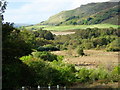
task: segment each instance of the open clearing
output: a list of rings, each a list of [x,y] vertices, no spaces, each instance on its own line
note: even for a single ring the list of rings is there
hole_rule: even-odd
[[[64,61],[67,63],[74,64],[78,67],[83,67],[92,68],[96,68],[100,66],[103,66],[107,68],[107,69],[111,69],[115,66],[118,65],[118,52],[108,52],[101,50],[84,50],[84,51],[86,55],[87,56],[78,56],[75,51],[76,50],[68,50],[64,51],[57,51],[51,52],[57,55],[63,55],[64,57]]]
[[[57,26],[44,25],[40,25],[28,26],[24,27],[29,30],[33,30],[42,28],[44,30],[54,31],[52,30],[56,31],[61,31],[74,30],[80,29],[93,28],[110,28],[111,27],[116,28],[120,27],[120,26],[116,25],[108,24],[97,24],[93,25],[71,25]]]
[[[76,32],[69,32],[71,31],[65,32],[59,32],[51,31],[52,34],[59,35],[65,35],[70,34],[74,34]]]

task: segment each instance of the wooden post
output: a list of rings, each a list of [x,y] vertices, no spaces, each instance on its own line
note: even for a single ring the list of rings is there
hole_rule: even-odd
[[[64,86],[64,90],[66,90],[66,86]]]
[[[48,86],[48,90],[50,90],[50,88],[52,87]]]
[[[59,85],[57,85],[57,90],[59,90]]]
[[[25,88],[26,87],[22,86],[22,90],[25,90]]]
[[[38,90],[40,90],[40,86],[38,84]]]

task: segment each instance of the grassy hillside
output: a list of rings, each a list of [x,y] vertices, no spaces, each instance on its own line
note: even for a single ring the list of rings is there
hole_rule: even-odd
[[[42,22],[41,24],[57,25],[61,25],[61,24],[65,25],[69,25],[73,24],[71,25],[81,24],[79,25],[86,24],[84,25],[89,24],[99,24],[103,22],[107,23],[111,23],[106,20],[110,21],[107,19],[110,19],[114,17],[116,17],[116,14],[117,16],[120,10],[118,8],[118,3],[116,2],[104,2],[102,3],[90,3],[86,5],[83,5],[75,9],[66,11],[63,11],[55,15],[50,17],[47,21]],[[111,24],[116,24],[116,22],[114,22]],[[98,22],[95,21],[99,20],[98,21]],[[92,20],[91,18],[92,16]]]
[[[24,27],[28,30],[37,30],[42,28],[43,30],[47,30],[54,31],[52,30],[56,31],[60,31],[73,30],[80,29],[93,28],[110,28],[111,27],[116,28],[120,27],[120,26],[116,25],[108,24],[98,24],[94,25],[66,25],[62,26],[64,25],[60,26],[51,26],[45,25],[37,26],[39,25],[33,26]]]

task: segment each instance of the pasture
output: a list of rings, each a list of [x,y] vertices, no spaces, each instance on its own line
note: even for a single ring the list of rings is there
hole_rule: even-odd
[[[43,25],[37,25],[24,27],[28,30],[34,30],[41,29],[42,27],[43,30],[56,31],[61,31],[74,30],[80,29],[93,28],[108,28],[113,27],[111,28],[116,28],[120,27],[120,26],[116,25],[108,24],[97,24],[95,25],[71,25],[57,26]]]

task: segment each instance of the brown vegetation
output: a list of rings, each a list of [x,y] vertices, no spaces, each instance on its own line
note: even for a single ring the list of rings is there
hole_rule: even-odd
[[[90,68],[97,68],[95,67],[103,66],[107,68],[107,69],[111,69],[118,64],[118,52],[108,52],[101,50],[84,50],[84,51],[86,55],[87,56],[78,56],[76,52],[76,50],[69,50],[67,51],[54,51],[53,53],[58,55],[62,55],[64,56],[64,60],[66,63],[75,64],[77,66],[84,66]]]

